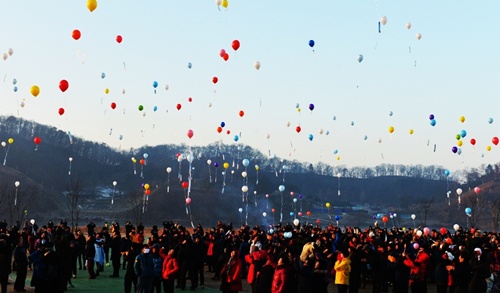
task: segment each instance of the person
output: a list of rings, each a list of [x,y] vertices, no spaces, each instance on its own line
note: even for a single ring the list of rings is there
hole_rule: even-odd
[[[99,273],[104,271],[105,252],[104,251],[104,240],[99,232],[96,234],[95,243],[95,256],[94,260],[97,268],[96,273],[97,276],[99,276]]]
[[[163,262],[162,271],[163,284],[164,292],[167,293],[173,293],[174,291],[174,287],[176,276],[179,270],[179,266],[178,265],[177,260],[175,257],[175,251],[174,249],[170,249],[166,257]]]
[[[78,266],[78,269],[81,270],[84,268],[85,264],[85,252],[86,240],[81,230],[77,230],[76,232],[75,239],[76,245],[75,247]]]
[[[137,286],[137,277],[135,274],[134,269],[135,259],[138,254],[137,252],[136,245],[131,243],[124,252],[122,247],[123,252],[125,269],[126,269],[124,280],[124,292],[126,293],[130,293],[133,285],[135,293]]]
[[[90,221],[87,225],[87,235],[93,235],[95,234],[94,229],[96,228],[96,224],[92,221]]]
[[[204,286],[204,281],[205,279],[204,274],[205,258],[207,251],[207,247],[202,240],[200,235],[196,235],[194,239],[194,243],[192,245],[192,250],[194,257],[193,256],[192,266],[190,271],[191,285],[191,289],[194,290],[198,287],[198,281],[200,286],[203,290]]]
[[[153,289],[156,289],[156,293],[161,293],[162,278],[163,260],[163,259],[160,253],[161,246],[157,243],[153,245],[151,249],[151,253],[153,258],[154,267],[153,284]]]
[[[256,293],[256,281],[255,283],[256,276],[266,261],[267,259],[267,253],[262,249],[262,245],[258,238],[259,237],[255,237],[250,248],[250,252],[245,255],[245,262],[248,263],[247,282],[251,285],[252,293]]]
[[[0,277],[1,289],[1,293],[7,293],[7,291],[8,277],[11,272],[11,253],[9,245],[6,234],[2,234],[0,238]],[[24,290],[24,285],[23,288]]]
[[[336,261],[334,266],[335,272],[335,283],[337,286],[339,293],[347,293],[349,286],[349,277],[351,269],[351,262],[349,257],[349,253],[347,250],[343,250],[340,254],[340,259]]]
[[[426,277],[428,272],[430,259],[423,246],[418,244],[416,246],[414,243],[414,247],[418,247],[418,251],[415,259],[410,258],[410,256],[403,252],[403,257],[405,257],[404,264],[410,268],[410,279],[409,284],[411,288],[412,293],[427,293],[427,286]]]
[[[25,292],[25,282],[27,274],[28,259],[27,256],[26,248],[24,244],[24,240],[21,236],[13,252],[15,269],[16,271],[16,277],[14,285],[14,291],[19,292]]]
[[[110,250],[111,248],[111,259],[113,271],[113,273],[109,276],[114,278],[119,277],[120,262],[122,245],[121,244],[121,237],[118,230],[113,229],[112,236],[109,245]]]
[[[490,270],[489,265],[490,263],[486,255],[482,255],[482,252],[481,248],[477,247],[474,250],[474,256],[471,258],[470,263],[472,274],[472,278],[469,284],[469,292],[480,293],[486,292],[487,288],[486,280],[490,275]]]
[[[452,273],[453,285],[455,289],[453,292],[458,293],[468,293],[468,287],[471,277],[471,268],[469,262],[468,256],[468,252],[462,250],[458,257],[458,262],[456,262],[454,268],[452,269]]]
[[[136,293],[149,293],[153,290],[154,268],[154,263],[153,258],[150,253],[150,248],[148,244],[143,244],[141,253],[136,256],[134,264],[134,271],[137,278],[137,288]]]
[[[225,263],[221,271],[221,281],[220,290],[224,293],[233,293],[238,292],[242,290],[242,279],[241,281],[242,273],[242,263],[237,250],[233,249],[230,253],[230,257],[227,263]]]
[[[85,257],[87,270],[89,274],[89,279],[95,279],[97,275],[95,271],[94,270],[94,260],[96,255],[95,242],[95,236],[92,234],[87,237],[87,239],[85,251]]]
[[[285,256],[281,256],[278,260],[276,269],[275,270],[272,283],[271,290],[272,293],[283,293],[287,292],[288,275],[287,268],[289,261],[289,259]]]

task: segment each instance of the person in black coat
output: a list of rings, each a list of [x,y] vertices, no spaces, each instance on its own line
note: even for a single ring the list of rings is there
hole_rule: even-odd
[[[96,277],[96,273],[94,270],[94,260],[96,253],[95,247],[94,245],[96,241],[95,236],[92,234],[87,237],[87,239],[85,251],[85,257],[87,270],[89,274],[89,279],[95,279]]]
[[[258,273],[257,272],[256,281],[256,292],[263,293],[271,293],[274,274],[275,270],[275,266],[271,259],[272,258],[269,258]]]
[[[114,230],[110,241],[109,246],[111,249],[111,259],[113,270],[113,274],[109,277],[119,277],[120,262],[122,245],[121,244],[121,237],[119,231],[120,230]]]
[[[27,253],[23,238],[21,237],[13,252],[15,268],[16,272],[16,279],[14,285],[14,290],[17,292],[22,292],[26,291],[25,288],[25,284],[27,273],[28,259],[26,253]]]
[[[479,248],[474,248],[474,256],[470,259],[470,264],[472,272],[472,278],[469,284],[469,292],[482,293],[486,292],[487,288],[486,278],[490,277],[489,260],[486,255],[482,255],[482,250]]]
[[[454,293],[468,293],[468,287],[471,277],[471,268],[469,263],[468,252],[465,251],[460,253],[458,257],[458,261],[455,262],[455,266],[452,272],[453,286],[455,288]]]
[[[134,288],[134,292],[136,291],[137,283],[137,277],[135,273],[134,268],[135,259],[139,252],[139,250],[136,246],[138,245],[130,243],[127,247],[123,254],[124,258],[124,264],[126,267],[124,282],[124,293],[130,293],[132,289],[132,285]],[[123,246],[122,249],[125,249]]]
[[[3,235],[0,235],[0,275],[1,291],[2,293],[6,293],[7,291],[8,277],[11,272],[11,252],[9,244],[6,239],[7,238],[5,234],[1,234]]]

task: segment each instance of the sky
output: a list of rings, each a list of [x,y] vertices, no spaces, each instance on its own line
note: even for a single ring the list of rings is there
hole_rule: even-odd
[[[87,1],[55,1],[5,1],[0,8],[0,67],[0,115],[10,115],[54,126],[77,137],[105,143],[120,150],[165,144],[185,144],[189,146],[202,146],[218,142],[224,145],[248,145],[261,151],[266,155],[312,163],[322,162],[334,166],[375,166],[380,164],[439,165],[453,172],[499,162],[500,147],[493,144],[493,138],[499,135],[499,74],[498,1],[247,1],[229,0],[227,9],[210,0],[156,1],[100,1],[93,12],[87,9]],[[70,86],[64,92],[59,89],[60,80],[66,80]],[[73,30],[79,30],[82,36],[76,41],[72,36]],[[226,62],[219,54],[222,48],[230,56]],[[41,92],[35,97],[30,93],[35,84]],[[234,39],[241,43],[237,51],[231,47]],[[6,134],[0,133],[0,140],[7,141]],[[435,126],[431,125],[430,115],[434,116]],[[225,124],[220,134],[216,129]]]

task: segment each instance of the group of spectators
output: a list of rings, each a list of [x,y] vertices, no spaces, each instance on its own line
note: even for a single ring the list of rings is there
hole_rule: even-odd
[[[73,230],[63,221],[56,225],[52,221],[40,227],[32,220],[24,223],[23,227],[0,225],[0,271],[1,293],[7,292],[8,275],[15,270],[14,291],[24,292],[27,270],[33,270],[30,286],[35,287],[35,292],[63,292],[74,285],[70,281],[86,269],[85,276],[92,280],[102,275],[106,266],[112,266],[111,278],[120,277],[121,268],[124,272],[124,292],[156,293],[190,289],[204,288],[206,270],[213,275],[207,277],[219,282],[221,292],[238,292],[243,290],[243,282],[247,282],[254,293],[326,293],[333,282],[339,293],[357,292],[369,282],[372,292],[425,293],[432,285],[438,293],[493,292],[498,288],[494,278],[500,271],[500,248],[499,235],[473,229],[440,230],[420,229],[388,229],[375,226],[364,229],[347,227],[341,228],[330,224],[325,227],[306,223],[299,225],[288,223],[271,227],[247,226],[236,228],[219,220],[213,228],[205,229],[200,225],[192,229],[170,221],[164,221],[160,227],[155,225],[146,233],[143,224],[135,226],[128,221],[123,230],[117,221],[98,228],[92,221],[87,226],[87,231]]]

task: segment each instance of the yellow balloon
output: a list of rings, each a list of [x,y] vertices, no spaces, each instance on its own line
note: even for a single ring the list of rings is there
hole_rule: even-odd
[[[97,1],[95,0],[88,0],[87,3],[87,7],[90,12],[93,12],[97,7]]]
[[[331,205],[328,201],[326,204],[327,209],[328,207],[329,209]]]
[[[297,108],[297,110],[300,114],[301,111],[301,108],[299,108],[301,107]]]
[[[8,141],[9,144],[11,144],[15,141],[14,140],[13,138],[9,138]]]
[[[108,94],[110,90],[107,88],[105,90],[106,95],[107,94]]]
[[[144,183],[144,189],[149,190],[150,186],[147,182],[145,185]]]
[[[229,167],[229,163],[227,162],[226,161],[223,165],[224,169],[228,169]]]
[[[393,133],[394,131],[394,127],[392,126],[391,125],[388,129],[389,133]]]
[[[411,130],[410,128],[409,133],[411,136],[414,132],[414,130],[412,129]]]
[[[257,165],[255,165],[255,170],[259,171],[260,169],[261,168]]]
[[[340,156],[337,156],[336,159],[339,160],[340,160]]]
[[[465,121],[465,117],[464,116],[460,116],[460,119],[459,117],[460,122],[464,123]]]
[[[134,164],[137,162],[137,161],[133,156],[131,159]]]
[[[227,9],[228,5],[229,5],[228,0],[222,0],[222,1],[221,5],[225,8]]]
[[[457,144],[460,148],[463,144],[462,140],[458,140]]]
[[[489,151],[491,151],[491,146],[487,145],[489,146],[486,146],[486,150]]]
[[[38,96],[40,92],[40,88],[36,85],[33,85],[30,89],[30,93],[35,97],[37,97]]]

